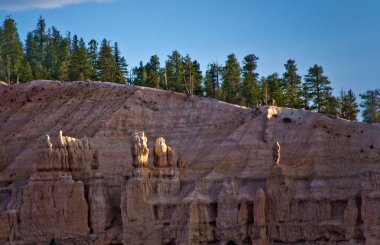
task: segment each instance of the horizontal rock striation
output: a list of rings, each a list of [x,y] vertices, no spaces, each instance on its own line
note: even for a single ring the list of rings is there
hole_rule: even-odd
[[[202,98],[142,87],[95,82],[81,82],[63,83],[47,81],[36,81],[26,84],[0,86],[0,244],[48,244],[54,241],[58,244],[304,244],[380,244],[380,125],[353,122],[305,111],[271,106],[267,107],[245,108],[206,98]]]

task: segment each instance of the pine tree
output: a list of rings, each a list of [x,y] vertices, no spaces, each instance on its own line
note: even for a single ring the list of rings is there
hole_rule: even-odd
[[[74,35],[72,39],[70,45],[71,43],[70,50],[70,55],[71,55],[77,52],[79,48],[79,40],[77,35]]]
[[[46,69],[48,72],[50,76],[48,79],[56,79],[58,69],[57,65],[58,61],[57,46],[56,40],[54,40],[53,35],[53,29],[48,29],[46,50],[45,65]]]
[[[128,69],[128,65],[124,57],[121,57],[120,62],[118,65],[119,82],[120,81],[121,83],[125,83],[127,82],[128,72],[129,74]]]
[[[91,68],[89,60],[87,55],[87,51],[85,43],[83,39],[81,37],[78,41],[78,36],[74,35],[72,44],[72,48],[70,60],[69,71],[69,77],[71,81],[80,80],[82,81],[87,79],[90,78],[91,74]]]
[[[46,70],[42,65],[41,63],[37,62],[35,67],[34,78],[37,79],[44,79],[49,76],[49,75]]]
[[[307,85],[308,84],[303,83],[301,87],[302,87],[301,96],[301,108],[305,110],[310,110],[310,104],[309,106],[311,99],[312,101],[311,94],[309,93],[309,89]]]
[[[204,91],[202,85],[203,76],[202,73],[200,66],[200,64],[195,60],[194,59],[192,66],[193,69],[192,74],[193,92],[194,95],[200,96],[204,96]]]
[[[63,62],[59,65],[58,72],[58,78],[59,76],[58,80],[62,81],[66,81],[69,80],[69,62]]]
[[[109,43],[110,42],[105,39],[103,39],[103,40],[100,47],[98,58],[98,66],[99,74],[98,76],[101,81],[105,81],[114,82],[117,80],[116,76],[118,68],[113,54],[113,50]]]
[[[259,100],[259,92],[260,94],[258,83],[258,73],[254,73],[257,67],[257,62],[259,58],[253,54],[250,54],[245,57],[244,56],[242,72],[243,75],[242,90],[241,92],[245,105],[250,106],[254,106],[256,105],[258,100]]]
[[[26,61],[24,61],[22,67],[21,65],[20,76],[20,81],[23,82],[28,82],[33,80],[33,75],[31,67]]]
[[[146,79],[146,86],[148,86],[154,88],[160,88],[160,63],[159,58],[157,55],[153,55],[152,57],[151,55],[149,62],[145,65]]]
[[[274,103],[278,106],[284,106],[283,99],[283,97],[281,85],[281,79],[280,79],[278,74],[276,73],[274,73],[265,78],[265,81],[267,85],[268,97],[266,97],[270,100],[274,101]],[[265,98],[265,94],[261,97],[264,99]],[[261,90],[264,91],[263,87]]]
[[[88,44],[88,48],[87,52],[89,60],[90,66],[91,64],[90,79],[93,80],[97,80],[97,72],[98,74],[97,68],[98,44],[96,40],[92,39]]]
[[[367,90],[365,94],[360,94],[360,96],[363,101],[360,105],[363,109],[362,113],[363,119],[364,122],[371,123],[379,123],[380,121],[380,92],[379,88],[374,90]]]
[[[70,52],[70,48],[71,40],[70,33],[67,33],[66,37],[61,39],[59,43],[58,54],[58,80],[63,81],[69,80],[69,70],[70,56],[71,56]]]
[[[70,54],[70,61],[68,67],[69,75],[69,79],[72,81],[79,80],[79,73],[78,68],[76,63],[77,61],[77,56],[79,48],[79,43],[78,36],[76,35],[74,35],[72,41],[71,39]]]
[[[49,72],[46,66],[48,66],[50,61],[46,60],[47,52],[47,48],[49,37],[46,33],[46,27],[45,20],[40,16],[37,23],[36,28],[34,31],[28,33],[25,43],[26,58],[26,62],[30,65],[32,70],[34,79],[45,79],[51,77]],[[57,59],[62,62],[61,56]]]
[[[183,58],[177,50],[174,50],[171,55],[169,55],[165,65],[165,74],[168,89],[178,92],[182,92],[182,93],[186,91],[186,85],[184,69],[183,62]]]
[[[189,55],[187,54],[183,59],[183,64],[184,72],[183,70],[184,77],[184,81],[185,91],[190,94],[193,94],[193,90],[194,80],[193,75],[194,77],[193,70],[193,64],[191,59]]]
[[[38,55],[37,54],[37,44],[34,39],[33,37],[33,33],[31,32],[30,31],[27,35],[26,41],[25,42],[26,60],[27,63],[30,64],[32,71],[33,76],[35,79],[36,67],[38,62],[37,59]]]
[[[223,77],[222,84],[223,96],[223,100],[230,103],[239,104],[241,103],[241,97],[240,93],[241,83],[240,75],[241,73],[240,69],[240,65],[236,58],[235,54],[230,54],[227,58],[225,65],[223,68]]]
[[[301,76],[297,74],[297,67],[295,63],[295,60],[289,59],[285,65],[284,63],[284,66],[286,70],[284,74],[283,75],[282,82],[282,86],[284,89],[284,106],[294,108],[301,108],[301,96],[302,92],[301,87]]]
[[[149,84],[147,81],[147,72],[144,66],[142,61],[140,61],[139,66],[140,67],[133,68],[132,74],[133,72],[133,77],[132,84],[140,86],[148,86]]]
[[[36,28],[34,31],[34,38],[37,44],[38,54],[38,61],[42,64],[44,64],[45,52],[45,47],[47,38],[46,31],[46,26],[44,18],[41,15],[38,20]]]
[[[91,72],[91,68],[87,54],[87,50],[86,45],[83,39],[81,38],[79,42],[79,46],[77,56],[77,64],[79,72],[79,79],[81,80],[85,80],[90,78]]]
[[[0,66],[2,76],[6,82],[10,83],[12,80],[18,83],[21,73],[22,67],[22,63],[24,56],[22,46],[16,26],[15,21],[9,17],[5,19],[1,32],[0,46],[1,46],[1,62]]]
[[[190,94],[201,95],[199,96],[203,95],[202,82],[203,77],[201,72],[199,63],[195,60],[196,61],[192,61],[189,55],[185,55],[187,56],[183,58],[183,67],[184,81],[185,91]]]
[[[39,78],[40,79],[47,78],[48,74],[46,67],[45,61],[46,55],[46,49],[48,37],[46,33],[46,26],[44,18],[40,16],[37,22],[36,28],[33,33],[33,38],[37,45],[36,46],[36,58],[37,60],[38,72],[39,76],[43,76],[41,77],[37,77],[37,79]],[[39,62],[40,65],[38,65]]]
[[[152,56],[146,65],[141,64],[133,69],[133,84],[158,88],[170,89],[175,91],[218,98],[229,102],[238,104],[255,105],[257,100],[275,100],[277,105],[284,106],[309,109],[309,103],[312,102],[311,109],[327,114],[338,115],[349,120],[356,120],[359,111],[355,96],[351,89],[346,93],[343,89],[339,98],[333,97],[329,79],[323,75],[322,67],[315,65],[309,69],[303,84],[301,84],[301,78],[297,73],[297,68],[294,60],[289,59],[284,66],[286,70],[281,80],[277,73],[264,77],[259,81],[256,71],[258,58],[253,53],[244,57],[242,71],[234,53],[229,55],[223,68],[214,63],[208,65],[204,79],[198,62],[191,59],[189,55],[184,57],[177,51],[173,51],[162,69],[157,55]],[[25,82],[35,79],[84,80],[89,78],[121,83],[126,81],[128,71],[125,59],[121,55],[117,41],[112,47],[105,38],[98,49],[98,43],[94,40],[89,41],[87,50],[83,39],[79,39],[76,35],[71,39],[70,32],[64,38],[54,26],[46,31],[45,20],[40,16],[34,31],[27,33],[24,51],[17,30],[15,21],[8,16],[0,28],[0,78],[8,82]],[[360,95],[363,100],[363,117],[365,122],[380,122],[380,90],[374,89]],[[219,84],[219,73],[222,73],[222,85]]]
[[[322,93],[324,93],[325,102],[324,102],[322,107],[321,109],[321,113],[327,114],[330,115],[337,117],[339,116],[339,101],[336,97],[332,95],[332,91],[330,90],[326,90]]]
[[[309,68],[308,73],[305,77],[305,85],[309,94],[313,101],[312,109],[322,113],[326,110],[327,106],[326,104],[329,103],[330,96],[332,88],[329,86],[331,82],[329,81],[327,76],[324,76],[322,67],[317,65],[313,65],[315,66]]]
[[[45,67],[48,71],[50,75],[50,78],[53,79],[58,80],[60,77],[59,73],[59,69],[61,65],[61,63],[66,62],[67,62],[68,58],[68,55],[63,55],[67,48],[64,44],[66,44],[65,40],[64,39],[58,30],[54,27],[53,27],[48,31],[48,35],[46,49],[45,63]]]
[[[339,98],[340,106],[340,117],[348,120],[355,121],[357,120],[357,115],[359,111],[357,102],[356,101],[356,97],[351,89],[346,92],[342,89],[340,95],[340,100]]]
[[[260,79],[259,83],[258,81],[259,92],[259,96],[256,105],[267,105],[270,97],[269,92],[269,84],[267,79],[263,76]]]
[[[113,50],[114,51],[113,54],[115,61],[116,67],[116,71],[115,78],[114,82],[121,83],[125,83],[127,74],[128,73],[127,66],[126,62],[124,57],[122,57],[117,42],[115,42]]]
[[[206,97],[217,98],[217,94],[219,90],[220,86],[219,81],[219,75],[221,72],[221,67],[216,63],[210,63],[207,67],[207,68],[204,80],[204,89]]]

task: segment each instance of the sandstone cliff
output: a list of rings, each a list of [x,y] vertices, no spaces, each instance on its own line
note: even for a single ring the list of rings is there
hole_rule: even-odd
[[[59,244],[229,244],[380,244],[380,126],[351,122],[311,112],[273,107],[243,108],[211,99],[194,97],[155,89],[95,82],[62,83],[46,81],[35,81],[25,85],[0,86],[0,244],[45,244],[54,239]],[[136,132],[144,132],[140,139],[136,138]]]

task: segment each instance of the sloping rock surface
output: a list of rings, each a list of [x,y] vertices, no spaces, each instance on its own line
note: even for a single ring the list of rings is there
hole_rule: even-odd
[[[28,84],[0,85],[0,244],[45,244],[53,240],[61,244],[229,244],[305,244],[380,244],[380,125],[353,122],[305,111],[274,107],[245,108],[206,98],[192,97],[167,91],[124,85],[96,82],[71,82],[34,81]],[[131,151],[135,132],[144,132],[149,150],[147,166],[136,166]],[[155,150],[155,140],[162,136],[168,146],[170,164],[152,164],[159,154]]]

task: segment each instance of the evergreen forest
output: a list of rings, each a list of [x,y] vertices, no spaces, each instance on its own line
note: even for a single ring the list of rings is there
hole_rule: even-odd
[[[122,55],[117,42],[112,43],[105,38],[99,42],[93,39],[87,42],[82,38],[69,32],[62,34],[55,26],[47,28],[44,18],[40,16],[34,29],[28,33],[23,42],[19,36],[15,20],[10,17],[6,17],[0,29],[0,80],[9,84],[14,83],[24,83],[34,80],[43,79],[63,81],[104,81],[150,87],[184,93],[189,95],[204,96],[239,105],[250,107],[265,105],[273,105],[314,111],[349,120],[356,121],[360,108],[364,122],[373,123],[380,123],[380,89],[368,90],[364,93],[359,95],[362,101],[359,106],[356,96],[351,89],[342,89],[334,96],[332,83],[324,72],[323,67],[317,64],[311,66],[306,74],[299,74],[295,60],[291,59],[284,62],[284,70],[282,74],[274,73],[267,76],[261,76],[256,72],[259,59],[255,54],[247,54],[240,62],[234,53],[227,56],[224,63],[210,62],[204,72],[199,63],[188,55],[182,55],[175,49],[162,63],[157,55],[152,55],[146,63],[141,61],[138,66],[129,69],[126,60]]]

